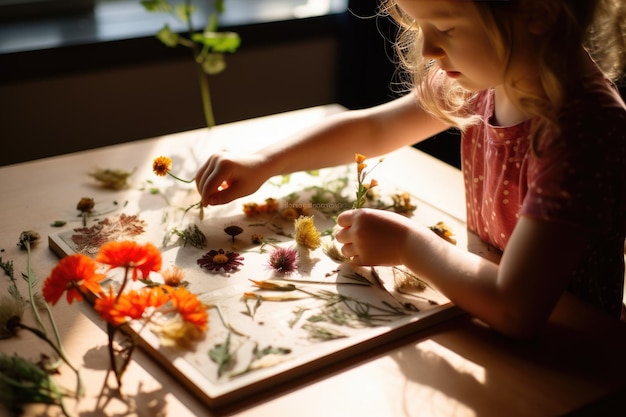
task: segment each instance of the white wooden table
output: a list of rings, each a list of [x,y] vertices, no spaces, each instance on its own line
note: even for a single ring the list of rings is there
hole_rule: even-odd
[[[88,307],[59,303],[54,309],[67,349],[79,366],[87,387],[86,396],[77,404],[67,402],[73,415],[177,416],[312,416],[547,416],[562,415],[584,407],[608,403],[624,389],[623,376],[626,369],[626,338],[624,326],[606,318],[570,297],[564,297],[557,307],[545,332],[539,340],[522,344],[499,336],[468,316],[464,315],[329,367],[254,396],[226,410],[211,410],[141,351],[137,351],[125,377],[121,397],[101,392],[108,363],[105,332]],[[41,234],[45,240],[33,250],[33,269],[38,279],[43,280],[59,259],[47,247],[46,236],[59,231],[50,224],[61,217],[72,218],[77,200],[85,196],[111,200],[111,193],[96,186],[86,174],[96,167],[107,168],[137,169],[132,178],[138,182],[154,177],[150,171],[152,158],[174,147],[189,147],[189,155],[199,163],[215,148],[250,151],[274,140],[280,140],[343,109],[338,106],[324,106],[216,127],[208,135],[206,130],[193,131],[4,167],[0,167],[0,255],[5,261],[13,259],[16,271],[25,271],[26,255],[16,245],[21,231],[32,229]],[[462,178],[458,170],[413,148],[406,148],[389,155],[377,171],[381,175],[393,175],[401,186],[409,189],[423,200],[463,222],[465,213]],[[37,359],[42,346],[25,333],[18,338],[0,341],[0,350]],[[27,408],[26,415],[59,415],[59,408],[36,405]],[[73,374],[66,372],[59,377],[63,384],[73,386]],[[456,230],[460,244],[467,245],[468,239],[464,230]],[[483,245],[471,239],[470,250],[483,251]],[[194,175],[189,171],[176,174],[183,176]]]

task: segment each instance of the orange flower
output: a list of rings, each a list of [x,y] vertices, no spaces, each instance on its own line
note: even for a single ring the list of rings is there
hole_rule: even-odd
[[[164,156],[159,156],[153,160],[152,168],[154,173],[158,176],[164,176],[168,174],[171,168],[172,162],[171,158]]]
[[[137,270],[141,271],[142,277],[146,279],[151,271],[160,271],[162,263],[160,251],[151,243],[142,244],[132,241],[112,241],[104,244],[101,248],[95,261],[109,265],[111,269],[118,267],[129,268],[133,270],[132,280],[137,280]]]
[[[158,307],[166,303],[169,299],[168,294],[158,287],[145,287],[139,290],[131,290],[123,293],[117,296],[110,286],[108,294],[97,299],[94,305],[94,310],[105,320],[111,324],[116,325],[120,325],[130,320],[134,320],[142,318],[146,310],[150,307]]]
[[[50,276],[45,280],[42,291],[45,300],[53,305],[57,303],[65,291],[67,291],[67,300],[70,304],[75,300],[80,301],[83,299],[82,294],[87,292],[98,293],[102,292],[100,282],[107,277],[103,274],[96,273],[97,265],[91,258],[83,254],[75,254],[64,257],[60,260],[57,265],[52,271]]]
[[[196,295],[192,293],[183,287],[177,287],[170,295],[173,306],[181,316],[184,321],[192,324],[202,331],[206,331],[208,328],[208,314],[203,304],[197,299]]]
[[[358,164],[360,164],[364,162],[366,158],[364,155],[357,153],[355,155],[355,162]]]

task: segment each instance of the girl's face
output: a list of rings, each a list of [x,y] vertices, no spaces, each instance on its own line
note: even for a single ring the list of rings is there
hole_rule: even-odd
[[[476,91],[497,86],[503,83],[504,65],[499,58],[483,24],[481,17],[472,0],[397,0],[396,2],[401,9],[414,19],[422,31],[423,35],[423,48],[422,53],[425,58],[434,60],[442,70],[446,72],[447,76],[453,78],[466,89]]]

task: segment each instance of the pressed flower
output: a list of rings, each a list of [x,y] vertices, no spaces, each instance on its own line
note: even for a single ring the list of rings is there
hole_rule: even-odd
[[[268,280],[258,281],[250,279],[251,282],[256,286],[262,289],[280,291],[292,291],[296,290],[296,286],[294,284],[276,280]]]
[[[161,269],[162,261],[161,255],[158,249],[152,243],[140,244],[134,241],[117,241],[105,243],[101,248],[96,258],[96,261],[108,265],[112,268],[120,267],[132,269],[133,272],[132,279],[137,281],[137,271],[141,272],[143,279],[148,278],[149,273],[153,271],[157,272]]]
[[[89,257],[83,254],[72,254],[61,259],[57,265],[46,279],[43,285],[42,292],[45,300],[53,305],[56,304],[66,290],[67,292],[67,300],[69,304],[75,300],[82,301],[82,294],[87,292],[98,293],[102,292],[100,282],[107,276],[96,272],[97,266],[95,262]]]
[[[393,204],[392,209],[399,213],[404,213],[411,214],[416,210],[417,206],[412,204],[410,194],[407,192],[400,194],[396,194],[392,195]]]
[[[259,204],[254,202],[245,203],[243,207],[243,211],[246,216],[251,217],[256,215],[267,214],[273,214],[277,212],[279,207],[279,203],[277,199],[271,198],[267,198],[263,204]]]
[[[253,202],[248,202],[250,203],[245,203],[243,206],[243,211],[245,216],[250,217],[252,217],[258,214],[259,214],[258,204]]]
[[[276,271],[281,273],[288,274],[297,270],[297,265],[298,253],[295,248],[289,248],[277,247],[270,253],[268,261],[269,266]]]
[[[235,241],[235,237],[242,233],[244,231],[243,230],[240,226],[236,225],[230,225],[226,227],[225,226],[224,231],[227,235],[231,236],[233,242]]]
[[[86,197],[82,197],[77,204],[76,209],[80,211],[82,213],[88,213],[92,211],[95,205],[95,202],[93,198]]]
[[[293,207],[288,207],[281,211],[281,217],[282,217],[289,220],[294,220],[298,218],[301,214],[301,211]]]
[[[2,296],[0,299],[0,339],[8,338],[15,335],[17,330],[15,324],[20,323],[26,307],[26,303],[19,298],[6,296]]]
[[[294,221],[295,229],[295,240],[298,245],[307,249],[312,250],[317,249],[321,244],[321,237],[320,233],[315,227],[312,216],[302,216]]]
[[[99,181],[104,188],[108,188],[116,190],[120,190],[128,187],[128,179],[133,173],[133,171],[127,171],[119,169],[98,169],[88,175]]]
[[[428,227],[439,236],[450,243],[454,244],[458,243],[454,237],[454,234],[452,230],[448,225],[441,221],[432,226]]]
[[[26,230],[28,231],[24,231],[20,234],[18,246],[22,249],[26,250],[28,242],[29,247],[33,247],[36,243],[40,241],[41,237],[40,234],[35,231],[31,230]]]
[[[201,339],[204,333],[203,331],[193,324],[182,320],[180,316],[175,316],[174,318],[159,322],[152,322],[150,325],[150,330],[158,336],[161,345],[166,347],[175,346],[175,345],[186,348],[191,346],[194,341]]]
[[[212,250],[203,255],[200,259],[197,260],[198,265],[210,271],[215,271],[217,272],[223,269],[224,271],[229,272],[236,269],[243,264],[243,257],[239,253],[230,251],[225,251],[222,249],[217,250]]]
[[[164,176],[168,174],[171,168],[172,162],[171,158],[164,156],[159,156],[153,160],[152,168],[154,173],[158,176]]]
[[[328,257],[337,262],[348,262],[349,258],[345,257],[335,243],[333,242],[323,242],[322,249],[323,247],[323,251]]]
[[[161,271],[161,275],[164,281],[165,285],[172,286],[170,287],[175,287],[179,286],[184,281],[185,271],[181,268],[175,265],[172,265],[166,269]]]
[[[286,293],[272,294],[261,294],[253,292],[244,292],[242,296],[242,300],[250,300],[273,301],[289,301],[300,300],[309,296],[305,294]]]
[[[262,244],[264,239],[262,234],[252,234],[251,237],[251,242],[254,244]]]

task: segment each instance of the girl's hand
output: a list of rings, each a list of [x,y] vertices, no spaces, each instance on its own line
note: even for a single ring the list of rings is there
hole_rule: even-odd
[[[406,246],[407,237],[415,226],[409,219],[396,213],[375,209],[362,208],[354,210],[345,211],[338,216],[337,223],[343,228],[336,233],[337,242],[343,243],[342,252],[344,256],[351,258],[356,265],[381,265],[392,266],[402,264]]]
[[[217,152],[210,156],[204,164],[198,171],[195,178],[198,191],[201,196],[203,206],[227,203],[237,198],[248,195],[256,191],[271,175],[267,170],[264,158],[256,154],[248,155],[232,154],[225,152]]]

